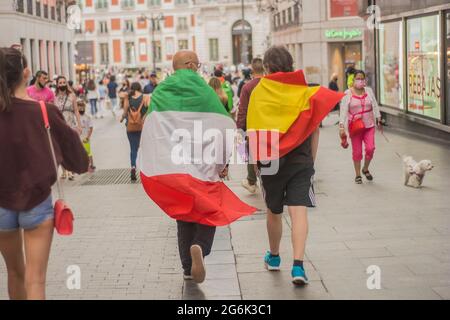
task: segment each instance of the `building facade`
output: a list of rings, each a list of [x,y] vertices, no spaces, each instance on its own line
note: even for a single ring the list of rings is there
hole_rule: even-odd
[[[374,43],[373,50],[371,54],[374,58],[374,64],[370,71],[376,74],[374,86],[377,90],[377,94],[383,112],[389,124],[394,127],[406,129],[408,131],[450,142],[450,4],[448,0],[421,1],[417,0],[407,0],[397,1],[377,0],[369,3],[378,6],[380,14],[380,22],[379,27],[373,29],[371,37]]]
[[[269,16],[264,20],[259,13],[254,0],[244,1],[244,24],[241,23],[242,12],[241,1],[237,0],[80,0],[79,3],[82,13],[81,29],[76,34],[77,50],[77,63],[81,66],[89,65],[98,69],[104,69],[110,67],[129,69],[147,68],[170,69],[174,52],[184,49],[196,51],[205,68],[209,70],[212,64],[220,62],[229,65],[241,63],[243,58],[250,62],[251,57],[262,55],[268,44],[268,36],[270,32],[268,28]],[[246,40],[245,54],[242,53],[242,32]],[[146,18],[142,19],[143,14]]]
[[[186,0],[135,0],[83,0],[79,2],[82,12],[81,28],[76,34],[77,50],[77,63],[93,65],[97,68],[107,68],[111,66],[119,68],[134,69],[148,67],[154,63],[160,68],[167,67],[167,62],[170,61],[178,48],[187,49],[196,49],[196,40],[194,31],[196,24],[195,17],[192,13],[192,5]]]
[[[270,46],[271,42],[270,15],[260,10],[257,5],[258,1],[252,0],[195,0],[193,8],[198,22],[196,30],[196,34],[198,41],[197,51],[200,60],[206,64],[211,71],[211,66],[220,62],[226,66],[234,66],[245,65],[251,62],[252,58],[262,57],[266,49]]]
[[[0,46],[4,47],[8,47],[14,44],[21,44],[33,73],[39,70],[44,70],[48,72],[51,77],[58,75],[64,75],[72,80],[74,73],[74,63],[73,58],[74,46],[73,41],[74,35],[74,31],[67,26],[66,12],[69,5],[69,1],[56,0],[6,0],[0,2],[0,29],[2,32],[0,39]]]
[[[303,69],[309,82],[327,85],[333,73],[338,74],[339,89],[346,90],[346,83],[345,72],[346,68],[353,64],[358,68],[362,69],[366,67],[366,53],[364,43],[365,39],[368,35],[366,31],[366,23],[360,16],[361,5],[362,1],[358,0],[327,0],[279,1],[273,0],[265,2],[265,7],[272,12],[273,43],[280,45],[285,45],[289,50],[294,58],[296,68]]]

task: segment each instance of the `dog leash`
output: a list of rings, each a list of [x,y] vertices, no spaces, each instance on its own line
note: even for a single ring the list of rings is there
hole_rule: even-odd
[[[383,136],[386,141],[386,142],[390,144],[391,143],[390,141],[385,134],[383,129],[381,126],[380,132],[382,136]],[[403,159],[401,155],[396,151],[394,152],[398,158],[402,160]]]

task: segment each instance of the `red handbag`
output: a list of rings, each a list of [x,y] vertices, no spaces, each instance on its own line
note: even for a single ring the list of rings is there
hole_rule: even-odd
[[[360,97],[352,95],[351,99],[355,98],[361,100],[362,100],[362,111],[357,113],[353,114],[350,113],[352,117],[350,121],[349,122],[349,127],[348,125],[350,137],[356,136],[357,135],[361,133],[365,130],[365,125],[362,119],[362,116],[365,113],[371,112],[372,110],[373,109],[365,110],[365,100],[367,96],[367,94],[366,94],[362,97]],[[355,119],[356,115],[357,116],[360,115],[361,117]]]
[[[72,210],[68,206],[64,200],[63,190],[58,176],[58,165],[54,148],[51,136],[50,127],[46,105],[43,101],[39,101],[40,105],[44,122],[48,137],[52,156],[56,172],[57,178],[57,187],[59,199],[55,202],[54,209],[54,222],[55,228],[58,234],[63,235],[71,235],[73,232],[73,224],[74,218]]]
[[[351,137],[355,136],[361,133],[365,129],[365,125],[362,119],[360,118],[359,118],[355,120],[354,119],[350,122],[349,127],[349,133]]]

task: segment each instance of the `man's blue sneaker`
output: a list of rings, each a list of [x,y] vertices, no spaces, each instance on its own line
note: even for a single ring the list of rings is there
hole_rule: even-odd
[[[291,274],[293,279],[292,282],[296,285],[304,285],[308,284],[308,279],[303,268],[299,266],[293,266]]]
[[[280,269],[281,259],[279,256],[275,257],[271,255],[270,251],[267,251],[267,252],[264,259],[265,265],[268,271],[279,271]]]

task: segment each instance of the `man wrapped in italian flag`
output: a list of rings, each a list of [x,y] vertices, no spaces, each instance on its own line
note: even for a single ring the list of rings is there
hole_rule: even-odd
[[[206,275],[203,258],[211,252],[216,226],[225,226],[242,217],[254,213],[256,209],[242,202],[220,179],[227,175],[228,164],[232,151],[236,127],[234,122],[228,114],[214,91],[197,72],[200,65],[197,55],[190,51],[181,51],[174,55],[173,63],[174,73],[157,87],[153,93],[149,110],[142,133],[139,163],[142,184],[149,197],[169,216],[177,221],[179,251],[184,273],[185,280],[193,280],[198,283],[203,282]]]

